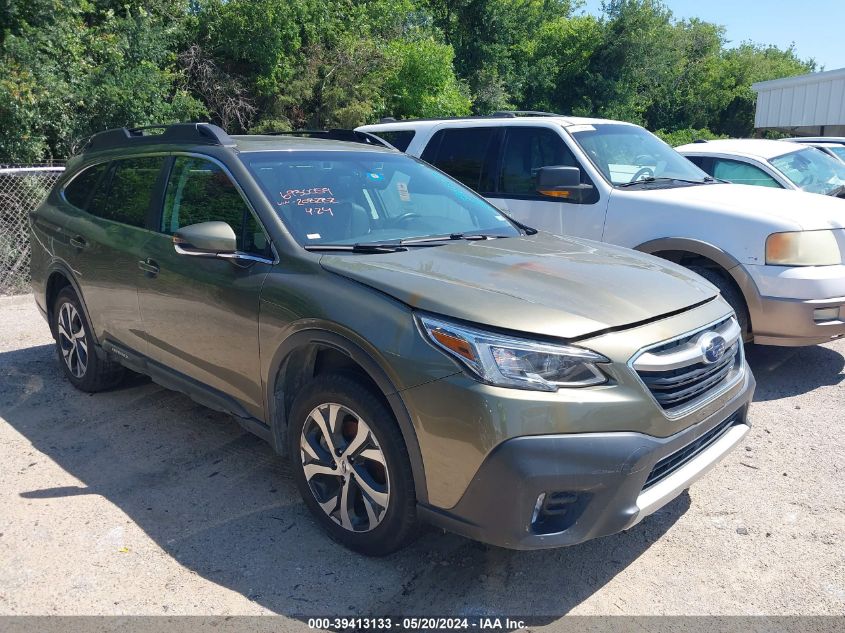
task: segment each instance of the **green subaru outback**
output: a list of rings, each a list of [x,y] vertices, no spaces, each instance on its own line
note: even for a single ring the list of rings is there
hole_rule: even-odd
[[[580,239],[543,234],[517,223],[450,177],[361,133],[344,140],[287,135],[233,136],[210,124],[177,124],[156,130],[117,128],[94,136],[32,218],[32,280],[36,301],[51,326],[63,372],[74,386],[91,393],[116,386],[128,367],[233,417],[290,459],[299,490],[317,521],[339,542],[366,554],[383,555],[407,544],[423,521],[498,546],[523,549],[564,546],[627,529],[674,498],[730,451],[749,430],[746,414],[754,386],[735,317],[713,286],[681,267],[634,251]],[[545,191],[569,180],[564,168],[550,167],[537,175]]]

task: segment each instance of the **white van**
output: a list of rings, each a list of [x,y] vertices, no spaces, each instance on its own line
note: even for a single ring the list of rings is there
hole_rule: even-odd
[[[822,343],[845,335],[845,212],[841,200],[800,192],[722,183],[712,178],[642,127],[618,121],[508,112],[482,118],[388,121],[357,128],[383,138],[401,150],[422,158],[477,191],[521,223],[543,230],[613,243],[663,257],[696,271],[717,286],[736,311],[746,339],[760,344],[798,346]]]

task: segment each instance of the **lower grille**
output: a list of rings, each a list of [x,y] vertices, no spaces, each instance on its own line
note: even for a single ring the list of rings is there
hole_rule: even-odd
[[[653,347],[636,357],[632,365],[637,374],[661,408],[672,414],[692,406],[725,387],[737,377],[742,367],[742,347],[741,332],[735,319],[731,317],[709,327],[664,344]],[[710,353],[716,358],[708,357],[708,348],[714,341],[719,353]]]
[[[677,470],[705,450],[719,439],[734,425],[740,423],[743,419],[741,413],[737,413],[729,418],[684,447],[658,461],[649,475],[644,485],[645,489],[657,483]]]

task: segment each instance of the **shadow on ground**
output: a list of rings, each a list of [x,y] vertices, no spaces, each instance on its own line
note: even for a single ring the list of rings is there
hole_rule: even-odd
[[[281,459],[266,444],[242,430],[232,418],[207,410],[184,397],[136,376],[115,391],[91,396],[75,391],[61,375],[51,346],[40,346],[0,354],[0,415],[37,448],[85,485],[19,492],[31,500],[97,493],[116,505],[162,548],[190,571],[239,593],[274,612],[297,618],[311,616],[528,614],[553,622],[604,586],[662,536],[690,506],[686,494],[627,533],[566,549],[535,552],[516,552],[493,548],[431,529],[406,550],[384,559],[368,559],[351,553],[329,541],[310,518]]]
[[[845,357],[834,349],[824,346],[812,346],[795,348],[751,345],[746,347],[746,358],[758,382],[754,400],[759,401],[777,400],[810,392],[819,387],[837,385],[844,380]]]

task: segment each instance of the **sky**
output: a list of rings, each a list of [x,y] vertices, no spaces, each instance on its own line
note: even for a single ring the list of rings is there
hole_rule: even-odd
[[[676,19],[695,17],[725,26],[729,46],[748,40],[761,44],[773,44],[785,49],[793,42],[797,53],[801,59],[814,58],[819,69],[831,70],[845,68],[845,46],[843,32],[845,21],[845,0],[720,0],[663,0],[664,4],[671,10]],[[584,11],[599,15],[602,2],[598,0],[585,0]]]

